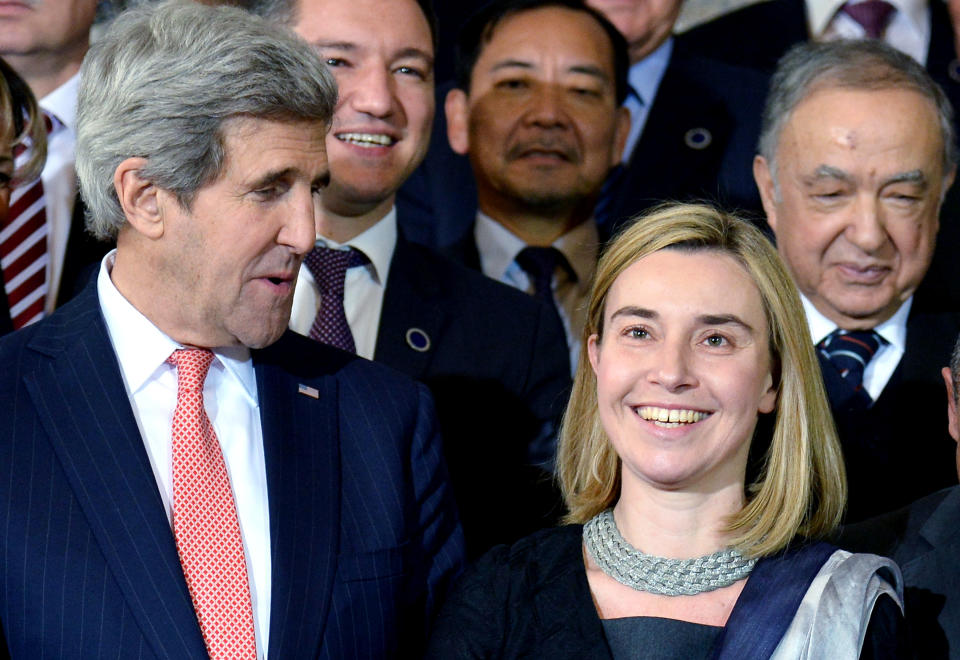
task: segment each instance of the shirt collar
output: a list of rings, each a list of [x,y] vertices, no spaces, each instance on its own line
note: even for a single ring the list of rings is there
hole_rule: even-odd
[[[75,126],[78,90],[80,77],[79,72],[39,101],[42,109],[55,116],[64,126],[73,131]]]
[[[903,351],[905,347],[907,331],[907,321],[912,304],[912,295],[905,303],[901,304],[897,311],[890,318],[873,328],[886,342]],[[801,293],[801,299],[807,319],[813,343],[818,344],[839,326],[819,312],[813,304]]]
[[[103,258],[97,280],[98,296],[110,338],[126,383],[131,393],[137,392],[162,368],[173,351],[184,347],[165,334],[137,309],[118,291],[110,276],[115,260],[115,248]],[[249,351],[246,347],[223,347],[211,349],[217,358],[213,364],[220,364],[226,372],[239,381],[251,403],[257,405],[256,379]]]
[[[847,0],[807,0],[805,4],[806,8],[809,33],[814,39],[819,38],[825,31],[836,14]],[[923,23],[927,9],[926,2],[922,0],[886,0],[907,18],[911,25],[919,31]]]
[[[316,240],[316,245],[333,249],[342,249],[347,246],[352,247],[360,251],[369,259],[373,272],[371,273],[374,280],[379,283],[381,287],[386,287],[389,270],[398,236],[397,213],[395,205],[383,218],[360,234],[343,244],[339,243],[319,235]]]
[[[527,247],[526,243],[501,224],[478,210],[474,234],[478,250],[482,259],[484,272],[497,279],[503,279],[519,252]],[[554,241],[553,246],[564,255],[577,277],[577,288],[582,291],[587,290],[591,284],[599,249],[599,236],[595,221],[591,219],[581,223]]]
[[[649,107],[655,98],[658,89],[669,63],[673,48],[674,37],[670,37],[654,51],[630,67],[628,74],[629,85],[637,92],[644,106]]]

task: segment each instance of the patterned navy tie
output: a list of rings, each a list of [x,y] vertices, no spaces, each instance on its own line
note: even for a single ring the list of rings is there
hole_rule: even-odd
[[[356,352],[354,339],[346,318],[344,307],[344,291],[346,271],[350,268],[363,265],[370,262],[363,253],[353,248],[345,249],[334,249],[317,246],[305,257],[305,263],[316,281],[321,293],[321,303],[311,328],[309,335],[314,340],[337,347],[352,353]]]
[[[872,399],[862,386],[864,371],[884,340],[874,331],[847,331],[838,328],[819,343],[818,349],[822,358],[835,369],[845,387],[845,391],[839,392],[831,383],[837,379],[825,378],[830,399],[833,404],[849,399],[852,405],[866,408],[872,404]]]
[[[559,317],[559,313],[553,293],[553,279],[558,267],[562,268],[569,276],[573,271],[563,254],[555,247],[532,247],[528,246],[519,252],[515,260],[528,275],[533,285],[533,295],[550,306]]]
[[[849,2],[842,7],[841,11],[847,14],[863,27],[868,38],[881,39],[893,14],[896,10],[894,6],[884,0],[867,0],[856,4]]]

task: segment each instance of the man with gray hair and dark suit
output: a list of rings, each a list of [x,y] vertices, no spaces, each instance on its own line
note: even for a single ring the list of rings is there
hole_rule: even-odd
[[[335,81],[307,43],[241,10],[174,0],[130,11],[120,17],[84,60],[79,98],[77,168],[91,232],[116,239],[117,248],[103,259],[98,276],[75,300],[50,317],[0,340],[0,361],[8,367],[0,381],[0,527],[4,528],[0,612],[7,649],[12,657],[291,658],[376,658],[416,656],[444,586],[463,562],[463,541],[449,489],[429,393],[400,374],[286,331],[298,268],[313,245],[318,194],[329,182],[325,142],[337,97]]]
[[[952,108],[941,90],[915,60],[876,40],[808,43],[794,48],[781,61],[768,94],[754,173],[779,252],[800,290],[843,448],[849,483],[848,521],[854,521],[898,508],[953,481],[949,459],[952,449],[939,399],[939,366],[945,362],[960,325],[956,313],[925,313],[913,304],[913,295],[926,274],[934,251],[943,196],[952,183],[956,165]]]

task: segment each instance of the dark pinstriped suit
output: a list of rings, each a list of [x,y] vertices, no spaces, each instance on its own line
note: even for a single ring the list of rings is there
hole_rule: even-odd
[[[0,340],[0,359],[8,368],[0,383],[0,613],[7,644],[13,657],[205,658],[206,653],[159,493],[98,305],[94,285],[47,320]],[[463,540],[453,509],[427,389],[386,368],[288,333],[274,346],[253,352],[262,422],[268,488],[272,561],[272,602],[268,655],[272,658],[383,658],[416,653],[423,641],[425,626],[448,582],[462,562]],[[317,390],[318,398],[297,393],[300,383]]]

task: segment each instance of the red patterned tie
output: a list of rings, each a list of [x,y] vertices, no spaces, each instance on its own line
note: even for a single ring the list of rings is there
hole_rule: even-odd
[[[256,650],[252,606],[241,534],[229,478],[216,435],[204,408],[202,387],[214,355],[209,350],[186,349],[174,351],[167,361],[176,366],[178,375],[178,392],[172,430],[172,457],[174,502],[173,527],[180,559],[209,655],[213,659],[256,659]]]
[[[49,259],[47,248],[48,225],[46,221],[44,193],[41,178],[17,187],[12,191],[7,219],[0,231],[0,260],[9,310],[14,329],[18,329],[42,318],[48,293],[47,266]],[[29,150],[18,144],[16,151],[17,167],[29,157]],[[45,113],[47,131],[50,135],[58,123]]]

